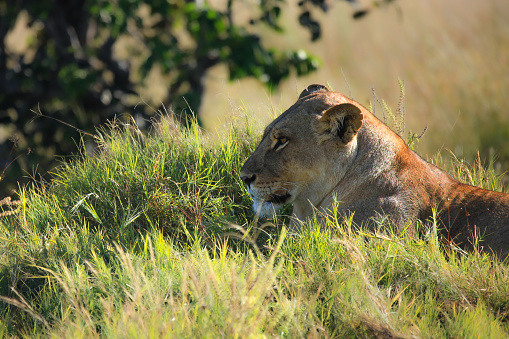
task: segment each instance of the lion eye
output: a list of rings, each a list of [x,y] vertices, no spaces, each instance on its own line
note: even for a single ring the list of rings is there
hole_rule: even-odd
[[[286,137],[279,137],[276,142],[273,148],[276,151],[278,151],[285,147],[289,142],[289,139]]]

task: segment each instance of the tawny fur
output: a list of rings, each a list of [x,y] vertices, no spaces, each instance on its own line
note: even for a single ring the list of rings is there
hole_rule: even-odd
[[[254,207],[261,215],[272,213],[285,203],[293,203],[294,218],[302,221],[312,216],[315,209],[329,214],[333,208],[346,217],[352,213],[355,224],[369,226],[379,216],[386,215],[394,227],[402,228],[417,221],[425,222],[431,219],[433,208],[437,210],[441,237],[468,250],[481,237],[480,248],[505,257],[509,252],[509,194],[490,191],[460,183],[444,171],[425,161],[409,148],[403,140],[360,104],[338,93],[330,92],[323,86],[313,84],[303,92],[296,103],[272,122],[265,130],[262,140],[257,148],[241,169],[241,174],[255,203]],[[299,222],[292,222],[292,227],[298,231]],[[278,140],[290,140],[283,147]]]

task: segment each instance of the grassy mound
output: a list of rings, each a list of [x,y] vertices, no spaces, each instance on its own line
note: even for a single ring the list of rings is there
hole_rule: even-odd
[[[209,143],[195,126],[184,132],[169,118],[163,118],[147,137],[142,135],[134,125],[115,123],[96,135],[101,147],[95,156],[80,155],[72,162],[59,168],[50,184],[20,190],[19,202],[2,201],[0,208],[0,313],[0,332],[1,336],[84,337],[375,337],[507,337],[509,333],[509,266],[484,254],[458,252],[452,249],[441,249],[433,232],[419,239],[409,237],[404,234],[369,233],[352,230],[352,225],[329,218],[321,231],[316,222],[310,222],[302,235],[287,235],[284,225],[287,215],[265,224],[253,218],[250,200],[238,175],[242,163],[254,148],[253,132],[234,128],[222,144]],[[471,167],[457,161],[449,167],[461,180],[494,189],[502,190],[499,178],[478,164]]]

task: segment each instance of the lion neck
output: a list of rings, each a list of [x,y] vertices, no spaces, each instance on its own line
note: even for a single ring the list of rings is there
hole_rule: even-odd
[[[321,190],[324,194],[320,196],[310,196],[304,201],[295,201],[294,206],[294,216],[301,220],[305,220],[313,215],[314,210],[325,212],[331,209],[336,203],[338,207],[349,205],[350,201],[355,201],[371,194],[376,196],[386,190],[391,190],[391,186],[398,186],[390,173],[397,163],[400,150],[407,147],[402,139],[368,111],[363,110],[364,124],[353,141],[355,145],[350,152],[349,162],[345,164],[342,158],[332,165],[336,170],[333,174],[327,173],[328,177],[327,188]],[[381,181],[384,185],[377,185]],[[330,158],[334,161],[334,157]]]

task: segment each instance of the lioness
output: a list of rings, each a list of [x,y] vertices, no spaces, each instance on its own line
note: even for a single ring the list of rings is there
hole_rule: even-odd
[[[504,257],[509,253],[509,194],[495,192],[460,183],[444,171],[427,162],[411,150],[401,138],[361,105],[339,93],[332,92],[322,85],[311,85],[301,93],[297,102],[266,127],[261,142],[242,167],[240,174],[254,203],[253,209],[261,215],[270,215],[284,204],[293,203],[293,216],[300,221],[313,215],[314,208],[325,213],[330,212],[336,202],[338,213],[344,216],[353,214],[353,221],[359,225],[368,225],[381,215],[386,215],[394,227],[401,228],[410,222],[431,220],[433,208],[437,209],[442,238],[466,248],[471,248],[478,237],[482,238],[481,247]],[[291,229],[298,231],[301,223],[297,221],[290,225]]]

